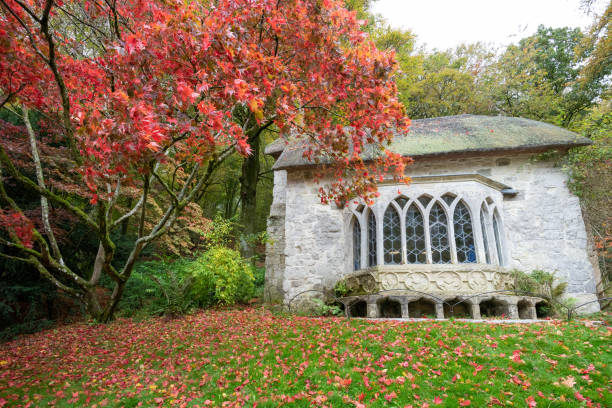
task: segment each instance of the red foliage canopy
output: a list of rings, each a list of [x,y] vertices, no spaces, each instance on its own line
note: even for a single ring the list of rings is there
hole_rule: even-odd
[[[361,30],[355,14],[346,10],[340,0],[124,0],[99,2],[91,0],[0,0],[0,106],[21,106],[29,143],[18,142],[19,136],[0,140],[0,169],[22,186],[40,195],[45,238],[0,184],[0,203],[9,210],[1,213],[0,222],[8,230],[10,241],[0,237],[0,242],[12,251],[2,255],[30,263],[59,288],[83,300],[91,314],[103,321],[110,320],[140,252],[150,243],[168,232],[190,202],[197,201],[211,182],[211,175],[234,149],[241,155],[250,155],[249,137],[265,128],[306,147],[304,155],[315,162],[323,158],[327,174],[320,194],[323,202],[359,196],[369,200],[376,194],[376,180],[388,172],[403,180],[405,160],[383,149],[395,133],[408,125],[392,79],[396,68],[393,53],[379,51]],[[101,241],[91,273],[74,272],[65,264],[50,225],[47,201],[79,219]],[[138,217],[136,236],[129,255],[121,269],[113,265],[116,247],[109,232],[133,218]],[[110,301],[103,311],[94,290],[103,272],[115,283]],[[24,157],[34,164],[36,182],[22,173]],[[365,145],[379,154],[366,163],[362,155]],[[85,210],[73,199],[78,194],[94,206]],[[157,218],[151,222],[152,211],[146,211],[153,201],[158,208]],[[42,118],[32,127],[28,110]]]
[[[286,0],[154,1],[130,0],[117,3],[115,27],[105,27],[109,12],[107,4],[87,0],[66,2],[39,0],[25,0],[26,9],[13,0],[3,0],[0,18],[0,87],[2,93],[41,112],[61,127],[93,202],[106,193],[106,184],[121,177],[124,185],[136,174],[149,173],[153,164],[170,154],[180,160],[206,161],[222,146],[233,145],[243,156],[250,153],[243,128],[232,117],[238,106],[246,106],[260,124],[271,122],[286,135],[309,139],[309,157],[314,160],[324,154],[333,158],[338,181],[323,191],[325,197],[355,195],[372,196],[377,169],[387,169],[402,177],[404,161],[392,154],[381,155],[377,166],[367,171],[359,156],[365,143],[384,144],[392,138],[393,131],[407,126],[392,78],[395,68],[393,53],[379,51],[360,29],[354,13],[347,11],[339,0]]]

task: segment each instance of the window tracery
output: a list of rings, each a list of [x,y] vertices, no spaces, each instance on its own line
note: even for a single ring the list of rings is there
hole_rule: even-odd
[[[383,218],[383,236],[384,258],[385,264],[400,264],[402,261],[401,234],[401,224],[399,215],[393,204],[389,204]]]
[[[504,265],[504,260],[502,247],[499,217],[497,210],[495,210],[493,214],[493,228],[495,239],[496,249],[497,253],[498,261],[500,265]]]
[[[359,221],[357,217],[353,217],[353,267],[355,271],[361,269],[361,227]]]
[[[369,209],[367,222],[368,252],[368,266],[373,266],[377,265],[377,248],[376,225],[376,220],[373,211]]]
[[[431,209],[429,215],[431,243],[432,263],[450,263],[451,259],[450,246],[448,236],[448,228],[447,217],[443,209],[440,204],[436,202]]]
[[[481,206],[480,215],[480,219],[481,227],[485,256],[485,260],[488,265],[492,263],[490,251],[489,246],[489,240],[488,238],[489,234],[487,224],[488,212],[484,204]]]
[[[462,201],[459,201],[455,208],[453,218],[454,232],[457,255],[457,259],[459,263],[476,263],[476,255],[474,237],[471,217],[468,209]]]
[[[407,263],[412,264],[422,264],[427,262],[425,236],[424,220],[422,215],[416,205],[412,204],[408,209],[406,213],[405,223],[406,237],[406,247]]]
[[[436,264],[485,262],[490,264],[495,262],[494,255],[502,266],[504,262],[502,223],[496,208],[489,209],[487,202],[493,202],[490,197],[482,200],[480,206],[471,211],[464,199],[450,192],[434,198],[426,193],[416,199],[400,196],[390,203],[381,215],[382,228],[382,237],[377,237],[377,221],[374,211],[370,208],[358,206],[352,224],[353,268],[357,270],[378,265],[378,255],[386,265],[435,263]],[[483,246],[484,259],[478,260],[477,249]],[[476,235],[473,222],[480,222],[480,227]],[[362,240],[365,240],[365,253],[361,254]],[[363,214],[361,226],[358,212]],[[377,253],[382,249],[382,254]]]

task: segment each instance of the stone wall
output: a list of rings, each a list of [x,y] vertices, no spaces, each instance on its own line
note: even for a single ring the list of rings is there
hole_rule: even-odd
[[[576,298],[579,303],[595,299],[595,283],[593,266],[589,260],[591,252],[577,197],[573,196],[566,187],[566,174],[551,161],[536,161],[528,154],[516,155],[429,159],[415,162],[408,170],[407,174],[414,177],[436,175],[479,174],[519,190],[514,198],[505,197],[496,189],[472,181],[423,184],[416,182],[408,186],[382,184],[380,188],[381,196],[372,208],[380,216],[390,200],[400,193],[415,197],[419,191],[464,191],[467,200],[480,200],[484,191],[493,199],[500,213],[504,232],[505,269],[519,269],[528,272],[536,268],[555,273],[559,280],[568,281],[568,296]],[[274,242],[268,246],[266,288],[268,298],[282,299],[287,302],[306,291],[330,289],[342,277],[352,273],[352,252],[350,234],[351,208],[337,209],[335,205],[321,205],[318,196],[318,185],[314,183],[308,169],[276,171],[273,204],[267,230]],[[581,312],[598,310],[596,303]],[[478,222],[474,222],[475,229],[479,229]]]
[[[266,302],[279,303],[284,302],[283,282],[285,267],[285,223],[286,201],[287,172],[283,170],[274,172],[273,202],[271,206],[270,213],[267,223],[267,232],[271,240],[266,243],[266,272],[264,288],[264,297]]]

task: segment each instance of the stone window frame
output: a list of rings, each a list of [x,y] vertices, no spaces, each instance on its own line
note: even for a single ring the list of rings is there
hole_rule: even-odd
[[[351,253],[353,264],[353,270],[360,270],[364,264],[361,251],[361,242],[362,238],[361,228],[361,224],[356,216],[352,216],[351,223],[352,247]],[[358,251],[355,250],[355,241],[358,241],[359,247]],[[355,234],[355,227],[359,228],[358,234]]]
[[[404,226],[403,233],[402,237],[404,244],[403,254],[405,257],[402,264],[409,264],[413,265],[420,264],[427,264],[427,256],[428,248],[426,240],[426,235],[425,228],[426,226],[424,216],[422,211],[418,206],[405,204],[405,210],[403,214]],[[424,262],[408,262],[408,243],[406,222],[408,211],[410,211],[413,207],[420,218],[420,223],[422,224],[423,232],[422,240],[425,254],[425,258]],[[423,255],[422,251],[420,255]]]
[[[401,195],[391,201],[384,211],[381,224],[383,228],[383,236],[382,247],[378,246],[376,247],[381,249],[383,256],[383,262],[381,265],[389,264],[390,265],[401,265],[406,263],[406,251],[405,228],[405,217],[406,211],[398,204],[398,199],[407,197]],[[386,216],[388,211],[395,211],[395,213],[399,218],[400,223],[399,227],[400,235],[400,263],[385,263],[384,260],[386,249],[384,232],[385,226]],[[403,207],[407,208],[407,204]],[[408,199],[408,204],[410,201]]]
[[[456,255],[456,249],[453,244],[455,240],[454,237],[454,222],[450,215],[454,213],[454,211],[449,209],[448,205],[443,207],[445,201],[441,199],[437,200],[430,200],[426,210],[427,216],[427,229],[425,230],[426,238],[426,242],[429,241],[429,245],[428,247],[431,257],[428,261],[428,264],[443,264],[458,263],[453,255],[454,251]],[[449,259],[448,262],[444,261],[434,261],[434,254],[432,240],[432,229],[436,223],[443,225],[446,229],[445,234],[441,234],[442,236],[446,235],[446,245],[444,251],[434,251],[440,253],[439,257],[442,258],[447,251],[449,251],[447,255]],[[439,222],[437,221],[432,224],[432,212],[434,208],[441,209],[444,216],[444,223]],[[453,224],[453,229],[451,229],[451,224]]]
[[[464,237],[471,237],[471,243],[470,245],[472,248],[467,247],[467,253],[466,260],[458,263],[477,263],[478,258],[477,254],[475,233],[475,229],[474,225],[478,220],[470,210],[467,203],[461,200],[455,204],[453,212],[453,225],[456,231],[457,221],[456,217],[458,210],[462,208],[467,211],[467,216],[469,219],[469,224],[471,227],[471,231],[466,235],[464,231]],[[459,237],[455,234],[454,238],[457,256],[459,261],[459,250],[457,246],[457,241]],[[473,252],[473,260],[470,260],[470,256]]]
[[[382,224],[378,219],[376,213],[372,208],[368,207],[363,213],[364,219],[364,228],[361,228],[362,234],[362,259],[366,260],[367,267],[372,267],[383,264],[380,261],[380,253],[381,255],[380,247],[382,240],[378,238],[378,231]],[[370,217],[372,217],[375,230],[376,230],[376,238],[374,241],[374,261],[371,260],[371,241],[369,236],[371,227],[370,224]]]
[[[502,221],[497,208],[494,208],[492,216],[493,236],[495,240],[497,260],[499,266],[504,266],[506,262],[506,257],[504,251],[504,232]]]
[[[506,252],[507,248],[504,223],[498,200],[495,200],[488,195],[476,204],[473,200],[469,200],[460,192],[448,189],[438,194],[428,192],[413,195],[401,191],[385,200],[378,200],[373,206],[366,206],[359,204],[356,208],[348,207],[352,218],[354,215],[356,222],[360,222],[361,234],[361,260],[367,260],[368,252],[367,217],[371,212],[376,221],[376,252],[377,263],[374,267],[386,266],[405,267],[420,265],[437,265],[432,262],[431,243],[429,219],[430,212],[435,203],[439,203],[446,215],[451,253],[451,262],[442,265],[487,265],[483,235],[480,220],[480,212],[481,206],[486,206],[487,212],[487,233],[489,254],[492,260],[491,264],[504,266],[509,258]],[[407,211],[413,204],[423,217],[425,234],[426,264],[413,264],[407,263],[406,252],[405,219]],[[463,202],[469,213],[473,231],[476,256],[476,263],[458,263],[454,226],[454,212],[458,202]],[[400,215],[402,250],[402,264],[385,264],[384,259],[383,227],[384,214],[389,205],[393,205]],[[500,246],[502,259],[500,263],[496,246],[497,241],[493,230],[492,221],[495,213],[498,218]],[[455,198],[450,205],[441,197],[447,194],[452,194]],[[419,199],[424,194],[432,198],[424,207]],[[400,197],[407,198],[407,202],[402,208],[394,201]],[[362,269],[370,268],[367,264],[362,262]],[[351,238],[349,253],[353,253]],[[353,260],[351,256],[351,265],[353,265]],[[352,237],[352,229],[350,231]]]
[[[485,264],[494,264],[494,256],[491,251],[491,247],[490,247],[492,236],[491,238],[491,233],[489,230],[489,212],[488,207],[484,201],[479,210],[479,217],[478,221],[480,225],[482,240],[482,245],[485,252]]]
[[[504,223],[500,214],[499,207],[491,197],[487,197],[481,205],[481,211],[484,209],[485,224],[488,244],[488,249],[491,262],[490,264],[502,266],[506,266],[508,257],[506,252],[507,244],[506,244]],[[493,222],[495,217],[500,230],[496,233]],[[484,238],[482,242],[484,243]]]

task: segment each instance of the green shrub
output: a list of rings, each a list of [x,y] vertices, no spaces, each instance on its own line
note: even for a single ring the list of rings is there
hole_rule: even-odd
[[[173,261],[169,260],[148,261],[137,264],[131,276],[126,285],[119,307],[121,315],[127,316],[168,314],[173,315],[184,313],[194,304],[193,300],[189,295],[189,287],[181,291],[181,286],[191,280],[187,269],[192,261],[183,259]]]
[[[255,282],[263,285],[264,268],[255,269],[257,280],[253,273],[253,267],[240,257],[240,252],[217,245],[195,259],[164,260],[143,262],[136,266],[126,286],[120,305],[120,313],[125,316],[152,315],[163,314],[173,316],[184,314],[194,307],[208,307],[219,303],[224,304],[245,303],[254,296]]]
[[[176,317],[187,313],[195,303],[193,298],[189,296],[193,280],[193,276],[178,273],[171,268],[167,268],[164,273],[157,276],[151,276],[151,278],[156,284],[163,294],[166,301],[161,308],[156,311],[157,314],[163,314],[172,317]]]
[[[54,321],[46,319],[41,319],[37,320],[29,320],[22,323],[15,324],[8,327],[0,331],[0,342],[3,342],[11,340],[15,337],[24,334],[28,334],[35,333],[48,328],[52,327],[54,325]]]
[[[257,288],[263,287],[265,283],[265,268],[261,267],[253,266],[254,285]]]
[[[349,290],[347,286],[346,280],[342,279],[343,280],[338,281],[334,289],[336,297],[342,297],[346,296],[349,292]]]
[[[542,313],[551,314],[559,314],[560,310],[559,303],[567,287],[567,282],[562,282],[555,284],[555,277],[552,273],[541,270],[533,270],[530,274],[517,270],[512,271],[514,282],[514,290],[520,294],[533,294],[549,301],[547,306],[539,306],[542,308],[547,308],[550,310],[541,310]]]
[[[239,252],[225,247],[214,247],[195,260],[189,267],[189,271],[194,279],[191,292],[193,299],[201,306],[207,306],[213,302],[224,304],[244,303],[252,298],[254,291],[254,278],[251,265],[242,259]]]
[[[537,282],[530,276],[526,273],[522,271],[518,270],[512,270],[513,282],[513,288],[516,292],[521,293],[535,293],[537,290]]]
[[[205,245],[207,250],[218,247],[235,248],[237,243],[235,237],[238,235],[239,225],[236,221],[235,217],[230,219],[225,219],[222,215],[217,214],[212,221],[212,226],[204,235]]]
[[[265,273],[265,267],[258,267],[252,264],[251,263],[253,272],[255,289],[254,290],[253,297],[258,298],[264,298]]]
[[[550,300],[558,300],[564,293],[567,287],[567,282],[561,282],[555,285],[555,278],[554,274],[540,270],[534,270],[528,274],[519,270],[515,270],[512,272],[514,280],[514,289],[518,292],[523,292],[532,293]]]
[[[326,304],[323,300],[316,298],[312,299],[314,307],[313,312],[312,310],[313,315],[318,316],[339,316],[343,314],[342,310],[339,305],[333,304]]]

